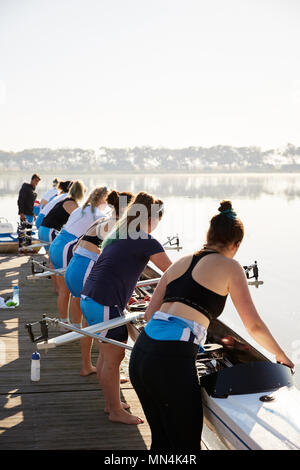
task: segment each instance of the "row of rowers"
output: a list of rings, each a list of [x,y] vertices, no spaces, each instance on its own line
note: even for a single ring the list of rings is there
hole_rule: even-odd
[[[79,205],[84,198],[85,188],[81,181],[64,181],[57,184],[58,194],[48,201],[42,200],[40,212],[36,220],[39,240],[51,243],[47,248],[50,264],[55,269],[66,268],[64,276],[55,276],[54,287],[58,295],[58,309],[61,321],[68,323],[68,305],[70,292],[73,297],[70,312],[72,323],[77,327],[89,325],[121,316],[130,298],[140,276],[150,259],[163,272],[172,264],[161,244],[149,234],[158,226],[163,214],[163,202],[147,193],[141,192],[135,195],[129,192],[120,192],[103,187],[98,187],[91,191],[83,205]],[[82,362],[81,375],[87,375],[96,371],[91,362],[91,339],[85,338],[81,343]],[[121,341],[127,341],[127,327],[106,331],[103,335]]]

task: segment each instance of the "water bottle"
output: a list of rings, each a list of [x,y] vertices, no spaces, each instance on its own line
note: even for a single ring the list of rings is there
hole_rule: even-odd
[[[13,288],[13,296],[12,300],[15,306],[19,306],[19,288],[16,284]]]
[[[6,306],[9,307],[15,307],[19,306],[19,290],[18,286],[14,286],[13,289],[13,293],[12,298],[6,301]]]
[[[39,381],[40,379],[40,355],[38,352],[34,352],[32,355],[31,366],[31,381]]]

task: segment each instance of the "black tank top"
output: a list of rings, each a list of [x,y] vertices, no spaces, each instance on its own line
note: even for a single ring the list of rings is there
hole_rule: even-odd
[[[218,317],[223,311],[227,297],[216,293],[211,290],[206,288],[197,282],[192,277],[192,273],[193,269],[200,259],[215,252],[209,251],[211,252],[203,252],[198,255],[194,255],[190,265],[186,272],[178,278],[170,282],[167,286],[163,302],[180,302],[191,307],[205,315],[210,321]]]
[[[63,225],[67,222],[70,215],[63,207],[63,204],[68,201],[74,201],[74,199],[70,197],[67,197],[61,201],[56,204],[51,210],[44,218],[41,225],[44,226],[60,231]]]

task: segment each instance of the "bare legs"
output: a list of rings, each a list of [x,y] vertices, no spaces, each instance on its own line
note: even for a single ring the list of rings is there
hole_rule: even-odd
[[[92,365],[91,358],[91,351],[93,343],[93,338],[85,337],[83,337],[80,341],[81,345],[81,349],[82,365],[80,373],[81,376],[87,376],[98,371],[96,367]],[[73,300],[73,304],[75,304],[75,301],[79,306],[79,310],[80,308],[80,300],[81,299],[77,298]],[[84,318],[83,327],[87,327],[89,325],[88,324]],[[73,315],[73,311],[72,309],[72,313]]]
[[[58,311],[62,320],[67,320],[68,318],[68,305],[70,292],[68,290],[63,276],[57,276],[58,297],[57,301]]]
[[[99,357],[97,363],[97,376],[102,389],[106,404],[106,410],[109,414],[109,419],[112,421],[128,424],[140,424],[144,422],[141,418],[132,415],[124,409],[124,405],[120,399],[120,364],[124,357],[125,351],[123,348],[111,344],[99,343]]]

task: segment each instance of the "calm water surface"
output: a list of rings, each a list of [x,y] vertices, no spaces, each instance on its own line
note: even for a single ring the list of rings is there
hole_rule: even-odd
[[[296,365],[295,382],[300,389],[300,243],[300,174],[220,175],[184,175],[83,175],[73,175],[72,179],[81,178],[87,187],[88,191],[97,186],[106,185],[113,189],[137,192],[141,190],[147,191],[163,199],[165,206],[165,214],[162,221],[153,234],[160,242],[165,242],[168,236],[178,234],[183,248],[180,253],[168,252],[173,260],[202,246],[210,219],[217,211],[221,199],[230,199],[245,227],[245,238],[235,258],[243,265],[248,265],[258,261],[260,279],[265,282],[260,288],[250,287],[252,297],[259,313],[277,340]],[[30,175],[0,176],[0,214],[15,224],[18,218],[16,202],[18,191],[23,181],[29,181]],[[229,298],[221,319],[243,336],[255,344],[247,334]],[[69,180],[68,175],[54,175],[43,176],[38,186],[38,199],[50,187],[54,176]]]

